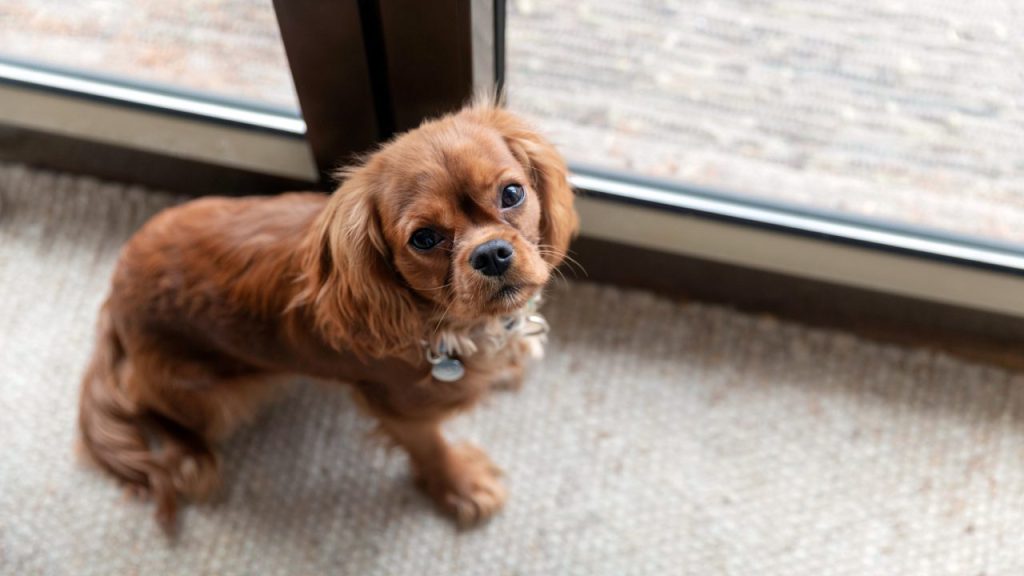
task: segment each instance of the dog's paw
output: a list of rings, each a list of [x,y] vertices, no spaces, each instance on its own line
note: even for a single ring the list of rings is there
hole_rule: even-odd
[[[450,449],[444,470],[430,478],[421,477],[422,485],[443,510],[454,517],[460,526],[467,527],[478,524],[496,514],[504,504],[507,493],[500,480],[501,471],[481,449],[471,444],[459,444]]]

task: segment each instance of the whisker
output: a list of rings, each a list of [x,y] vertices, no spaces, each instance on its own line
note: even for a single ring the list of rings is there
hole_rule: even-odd
[[[585,276],[590,276],[582,265],[576,259],[558,250],[539,248],[538,251],[541,255],[550,255],[558,257],[564,260],[568,264],[571,271],[573,272],[574,276],[578,278],[577,269]]]
[[[570,269],[574,271],[578,268],[580,273],[589,278],[589,274],[586,270],[585,267],[574,258],[568,255],[566,255],[562,258],[570,265]]]
[[[552,269],[558,276],[563,285],[568,285],[568,281],[564,274],[560,269],[556,268]]]
[[[453,304],[454,304],[456,300],[452,299],[447,306],[442,314],[435,327],[431,336],[436,335]]]
[[[573,250],[567,250],[563,252],[550,245],[542,244],[541,246],[549,250],[553,254],[558,255],[569,263],[578,267],[580,271],[585,275],[587,275],[585,268],[573,255]]]
[[[435,287],[431,288],[415,288],[415,290],[420,291],[430,291],[441,290],[452,287],[453,283],[447,283],[440,286]]]

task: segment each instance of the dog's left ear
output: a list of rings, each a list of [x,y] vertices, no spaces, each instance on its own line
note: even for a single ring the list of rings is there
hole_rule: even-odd
[[[531,177],[531,184],[541,198],[541,227],[542,243],[547,245],[544,258],[553,267],[558,266],[565,257],[571,240],[578,232],[578,217],[573,205],[574,198],[573,191],[568,181],[568,169],[563,158],[553,145],[517,117],[499,108],[491,107],[476,107],[472,112],[477,114],[488,124],[501,132],[509,148]]]
[[[376,205],[375,182],[379,180],[368,166],[362,166],[351,171],[340,188],[335,192],[316,222],[307,243],[303,264],[305,286],[295,304],[311,305],[315,322],[326,341],[336,348],[348,348],[363,356],[377,357],[394,354],[415,343],[421,330],[420,317],[408,290],[391,267],[388,249]]]

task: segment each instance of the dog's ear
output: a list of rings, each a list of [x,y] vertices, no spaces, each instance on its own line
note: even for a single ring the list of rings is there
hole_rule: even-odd
[[[574,198],[573,191],[568,181],[568,169],[563,158],[554,146],[520,119],[502,109],[484,105],[479,105],[470,112],[478,115],[485,123],[497,129],[503,136],[507,145],[531,178],[531,185],[540,197],[541,207],[541,231],[544,257],[552,267],[559,265],[566,255],[571,240],[578,231],[578,217],[573,205]]]
[[[344,182],[329,200],[324,212],[319,215],[311,232],[302,263],[306,284],[297,301],[311,306],[316,324],[329,344],[337,348],[350,349],[363,356],[391,355],[416,342],[421,330],[421,320],[411,294],[391,265],[390,254],[377,206],[376,179],[369,168],[363,167],[349,172]]]

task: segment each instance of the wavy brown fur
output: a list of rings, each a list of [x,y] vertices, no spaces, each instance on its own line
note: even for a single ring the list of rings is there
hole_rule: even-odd
[[[482,520],[499,510],[506,496],[496,469],[478,447],[449,445],[440,433],[440,423],[453,412],[469,407],[494,384],[519,379],[530,347],[514,343],[499,351],[465,356],[466,376],[457,382],[435,381],[421,352],[421,342],[452,331],[472,335],[478,326],[515,311],[540,291],[563,256],[577,225],[564,161],[550,145],[509,112],[478,105],[428,123],[388,144],[347,173],[339,190],[329,197],[309,192],[246,198],[204,198],[164,211],[147,223],[124,247],[100,318],[96,349],[82,386],[80,422],[84,447],[103,468],[130,485],[153,492],[160,520],[172,527],[179,496],[197,500],[208,497],[219,485],[219,462],[213,447],[274,397],[292,373],[352,383],[361,406],[378,419],[381,429],[408,453],[422,486],[442,508],[466,524]],[[489,240],[504,240],[515,249],[514,263],[502,277],[487,277],[470,266],[471,250]],[[410,234],[422,226],[437,229],[445,240],[431,251],[409,247]],[[501,209],[501,189],[511,183],[522,185],[528,195],[520,207]]]

